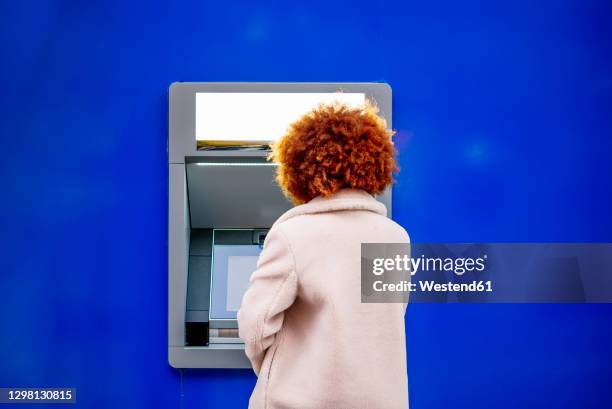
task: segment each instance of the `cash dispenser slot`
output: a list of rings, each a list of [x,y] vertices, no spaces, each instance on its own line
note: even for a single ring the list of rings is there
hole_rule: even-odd
[[[209,342],[209,320],[210,286],[211,282],[210,278],[212,262],[212,241],[213,233],[212,229],[191,229],[190,241],[188,271],[188,278],[185,323],[185,342],[187,346],[206,346]]]

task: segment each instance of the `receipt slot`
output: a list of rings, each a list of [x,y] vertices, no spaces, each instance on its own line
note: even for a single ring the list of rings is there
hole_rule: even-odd
[[[246,368],[250,366],[244,352],[244,345],[238,336],[236,314],[261,250],[268,230],[277,218],[291,206],[274,181],[276,165],[266,160],[270,144],[282,136],[290,123],[321,103],[341,102],[353,106],[363,105],[366,99],[374,101],[391,128],[391,91],[388,85],[380,83],[173,83],[169,93],[169,139],[168,143],[169,189],[168,260],[168,358],[170,365],[176,368]],[[378,197],[391,210],[391,190]]]

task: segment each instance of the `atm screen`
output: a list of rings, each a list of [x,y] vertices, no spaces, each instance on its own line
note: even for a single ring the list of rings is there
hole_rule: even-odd
[[[240,307],[242,298],[248,286],[251,274],[256,268],[258,257],[256,256],[228,256],[227,275],[227,287],[226,310],[228,311],[237,312]]]
[[[286,131],[288,126],[306,113],[322,103],[338,102],[353,107],[363,106],[365,102],[365,93],[343,93],[337,92],[315,93],[260,93],[254,92],[238,93],[196,92],[196,102],[195,133],[198,149],[208,146],[222,146],[258,144],[270,143],[280,138]]]
[[[251,274],[256,270],[257,262],[262,248],[258,245],[214,245],[213,254],[211,293],[210,319],[224,320],[237,318],[237,312],[240,307],[243,295],[248,287]]]

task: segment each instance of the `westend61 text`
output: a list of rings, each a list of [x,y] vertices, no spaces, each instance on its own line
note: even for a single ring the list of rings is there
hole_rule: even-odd
[[[417,283],[405,281],[402,281],[398,283],[385,283],[382,281],[375,281],[373,284],[374,291],[379,292],[409,292],[413,291],[432,292],[493,292],[492,282],[490,280],[486,281],[481,280],[463,283],[454,283],[450,282],[444,283],[439,283],[432,281],[419,281],[417,287]]]

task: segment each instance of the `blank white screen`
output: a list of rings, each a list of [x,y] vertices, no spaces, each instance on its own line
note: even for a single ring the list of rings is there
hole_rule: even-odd
[[[251,275],[256,269],[258,258],[258,256],[229,256],[228,259],[227,287],[226,310],[229,311],[239,311],[243,296],[249,285],[249,280]]]
[[[361,93],[196,93],[196,140],[203,141],[235,141],[246,142],[253,141],[270,142],[275,141],[284,135],[289,125],[321,103],[341,102],[353,107],[363,106],[365,102],[365,94]]]

